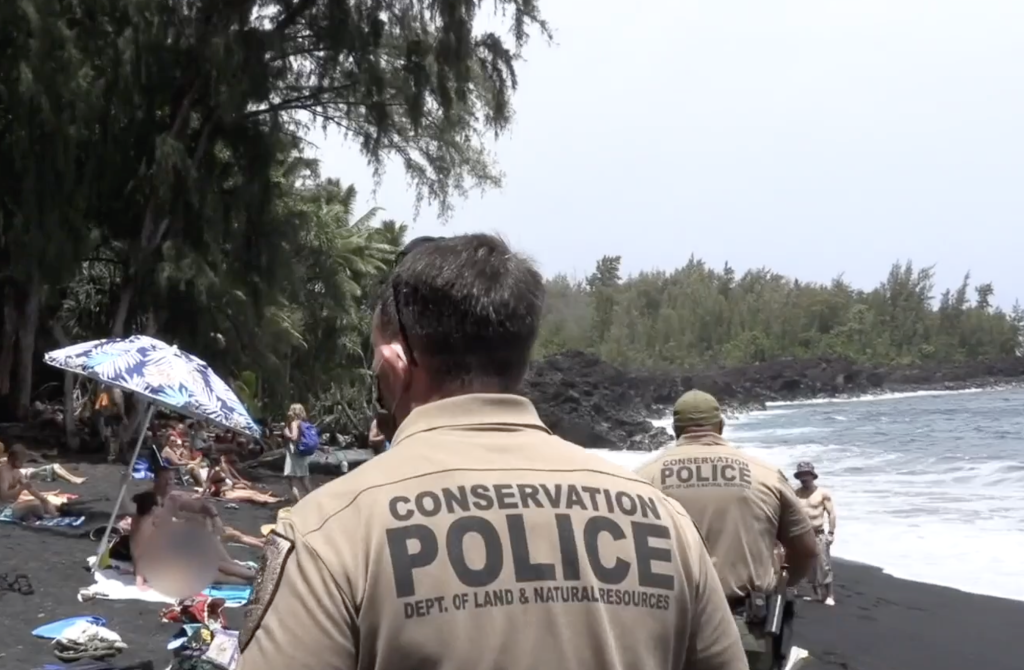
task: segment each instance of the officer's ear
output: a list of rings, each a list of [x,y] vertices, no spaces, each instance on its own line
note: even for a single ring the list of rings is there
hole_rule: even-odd
[[[377,376],[381,383],[385,385],[394,397],[409,385],[410,368],[404,347],[400,343],[392,342],[377,347],[378,363]]]
[[[717,430],[717,434],[722,435],[724,432],[725,422],[723,417],[718,423]]]

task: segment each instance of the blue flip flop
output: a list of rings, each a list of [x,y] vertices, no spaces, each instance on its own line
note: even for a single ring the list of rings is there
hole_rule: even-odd
[[[58,638],[69,628],[78,622],[85,621],[98,626],[106,626],[106,620],[100,617],[90,616],[80,616],[64,619],[46,624],[32,631],[32,635],[39,638],[52,640]]]

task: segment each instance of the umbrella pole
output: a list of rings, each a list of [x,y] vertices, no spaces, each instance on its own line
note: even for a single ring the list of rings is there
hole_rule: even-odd
[[[135,448],[124,476],[122,484],[110,517],[99,545],[96,557],[92,567],[92,572],[96,572],[99,568],[101,558],[107,547],[107,543],[129,483],[131,479],[133,467],[136,461],[148,428],[156,409],[156,404],[151,402],[141,426],[139,436]]]

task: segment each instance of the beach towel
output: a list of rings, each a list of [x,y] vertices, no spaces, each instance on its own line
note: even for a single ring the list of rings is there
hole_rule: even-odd
[[[135,600],[154,603],[175,604],[177,600],[151,589],[140,589],[136,586],[133,566],[129,563],[108,559],[110,565],[93,573],[95,582],[92,586],[79,589],[78,599],[81,603],[94,598],[110,600]],[[248,602],[252,594],[252,586],[213,585],[200,594],[213,598],[223,598],[226,607],[242,607]],[[89,557],[88,561],[90,568],[96,557]]]
[[[0,522],[11,523],[30,528],[57,531],[74,535],[82,535],[85,531],[82,527],[86,520],[86,516],[62,516],[49,518],[28,522],[15,519],[13,515],[13,506],[9,505],[0,509]],[[59,506],[77,498],[75,494],[62,494],[58,492],[47,492],[42,494],[55,506]],[[18,497],[18,502],[24,502],[35,499],[29,493],[23,493]]]

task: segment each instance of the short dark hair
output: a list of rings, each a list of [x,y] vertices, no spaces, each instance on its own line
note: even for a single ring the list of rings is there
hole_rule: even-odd
[[[414,364],[423,363],[442,385],[483,380],[495,383],[501,391],[516,391],[526,374],[532,349],[538,334],[544,299],[543,277],[528,258],[514,252],[496,235],[471,234],[426,241],[407,252],[382,288],[378,304],[378,323],[384,334],[402,339]]]
[[[8,452],[8,459],[11,463],[15,463],[22,467],[29,459],[29,453],[26,447],[20,444],[14,444]]]
[[[150,490],[141,492],[132,497],[132,501],[135,505],[136,509],[136,514],[141,517],[149,514],[154,508],[158,506],[158,499],[155,492]]]

